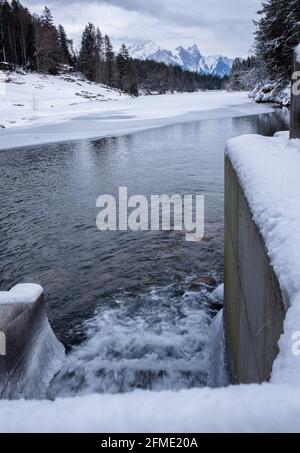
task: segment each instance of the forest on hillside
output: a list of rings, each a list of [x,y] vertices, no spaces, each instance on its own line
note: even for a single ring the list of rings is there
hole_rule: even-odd
[[[162,63],[132,59],[124,43],[116,54],[113,48],[110,37],[102,33],[98,26],[88,22],[83,31],[79,50],[75,51],[72,40],[68,38],[63,25],[55,26],[52,14],[49,8],[45,7],[41,15],[33,14],[17,0],[0,0],[0,68],[2,61],[14,68],[20,67],[29,71],[36,71],[54,75],[63,70],[80,71],[88,80],[104,84],[111,87],[119,89],[136,96],[139,92],[148,93],[163,93],[176,91],[181,92],[185,91],[190,92],[200,89],[220,89],[223,84],[223,79],[210,75],[206,76],[184,70],[178,66],[169,66]]]
[[[231,79],[228,85],[231,89],[243,89],[250,90],[257,86],[266,84],[266,82],[270,82],[270,87],[275,86],[278,92],[290,83],[293,67],[293,56],[295,47],[300,43],[300,0],[264,0],[258,14],[258,20],[255,21],[256,29],[254,39],[254,55],[244,60],[238,59],[234,61]]]

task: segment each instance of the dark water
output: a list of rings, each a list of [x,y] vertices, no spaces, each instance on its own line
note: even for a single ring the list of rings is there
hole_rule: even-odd
[[[125,391],[135,388],[177,388],[205,385],[206,369],[204,352],[208,327],[216,311],[210,292],[223,280],[223,156],[226,140],[239,134],[256,133],[267,135],[288,128],[288,113],[280,110],[273,113],[246,117],[211,120],[176,125],[116,138],[107,138],[91,142],[48,145],[0,152],[1,184],[0,228],[1,258],[0,279],[1,289],[5,290],[20,282],[38,282],[44,287],[49,317],[56,334],[71,351],[64,369],[52,385],[51,395],[85,393],[92,391],[107,392]],[[205,194],[205,238],[201,243],[186,242],[184,235],[172,232],[98,232],[95,222],[97,213],[96,200],[102,194],[118,195],[119,186],[127,186],[129,195],[174,194]]]

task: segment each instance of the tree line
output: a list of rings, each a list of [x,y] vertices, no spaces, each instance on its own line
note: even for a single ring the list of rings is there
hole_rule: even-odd
[[[233,68],[232,75],[230,81],[231,87],[238,87],[246,89],[253,88],[256,84],[268,81],[273,81],[284,87],[291,79],[293,67],[293,56],[295,47],[300,43],[300,0],[264,0],[258,14],[259,18],[255,21],[256,29],[255,34],[254,55],[249,59],[237,61]]]
[[[289,81],[291,78],[293,63],[293,56],[295,47],[300,43],[300,0],[268,0],[263,2],[262,7],[258,12],[260,19],[256,22],[257,28],[255,35],[255,50],[258,64],[264,67],[266,73],[271,80],[278,80]]]
[[[205,76],[184,70],[178,66],[170,66],[152,61],[143,61],[131,58],[124,43],[119,52],[115,53],[109,36],[102,33],[98,27],[91,23],[87,24],[83,31],[79,51],[75,52],[72,40],[68,38],[63,25],[55,26],[52,14],[49,8],[45,7],[41,15],[33,14],[17,0],[0,0],[0,62],[6,62],[15,67],[21,67],[30,71],[36,71],[54,75],[59,73],[64,66],[83,73],[88,80],[105,84],[111,87],[120,89],[133,95],[138,95],[139,91],[150,93],[156,92],[160,94],[171,91],[194,91],[200,89],[221,89],[223,82],[221,78],[214,76]]]

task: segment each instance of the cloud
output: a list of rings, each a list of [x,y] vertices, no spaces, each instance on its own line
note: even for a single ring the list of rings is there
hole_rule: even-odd
[[[172,45],[185,44],[196,42],[204,53],[224,53],[230,56],[245,55],[248,51],[252,44],[254,27],[252,21],[261,4],[261,0],[121,0],[66,0],[62,3],[58,0],[24,0],[25,4],[36,11],[41,11],[44,1],[53,11],[56,22],[62,22],[69,33],[78,41],[80,31],[88,21],[92,21],[112,37],[113,41],[120,44],[121,40],[128,42],[139,41],[152,39],[156,41]]]
[[[156,15],[164,12],[165,8],[165,2],[158,0],[100,0],[96,3],[102,3],[108,5],[112,5],[117,6],[128,11],[140,12],[144,14]]]

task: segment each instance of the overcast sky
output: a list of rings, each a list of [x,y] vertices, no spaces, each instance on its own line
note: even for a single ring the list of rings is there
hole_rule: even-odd
[[[221,53],[230,57],[247,55],[252,47],[254,26],[252,20],[256,18],[256,12],[261,4],[261,0],[80,0],[22,0],[24,4],[33,12],[39,13],[43,8],[45,3],[51,8],[56,24],[60,23],[64,25],[69,37],[73,38],[76,46],[79,42],[82,29],[85,24],[90,21],[99,26],[102,31],[110,35],[116,47],[122,42],[129,43],[153,40],[166,47],[175,47],[180,44],[186,46],[197,43],[203,55]]]

